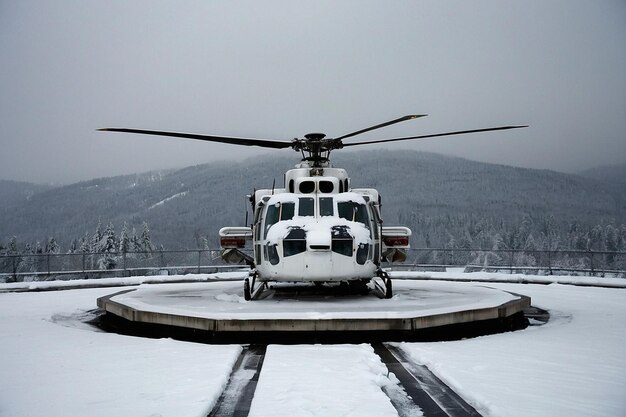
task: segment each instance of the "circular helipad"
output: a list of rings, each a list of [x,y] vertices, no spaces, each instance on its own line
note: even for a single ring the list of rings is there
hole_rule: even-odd
[[[299,285],[277,285],[264,292],[259,300],[244,301],[241,282],[215,282],[145,285],[98,299],[98,306],[106,312],[105,323],[119,331],[163,337],[178,337],[215,342],[246,342],[269,341],[287,342],[322,341],[423,340],[450,339],[519,328],[525,325],[523,310],[531,305],[528,297],[474,284],[424,281],[396,281],[394,283],[394,296],[390,299],[380,299],[372,293],[364,295],[342,293],[333,289]]]

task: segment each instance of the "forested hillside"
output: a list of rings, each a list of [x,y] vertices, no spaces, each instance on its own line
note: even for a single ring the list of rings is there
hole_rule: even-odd
[[[619,181],[603,180],[542,170],[535,170],[481,163],[433,154],[407,151],[395,152],[337,152],[333,164],[347,169],[352,178],[353,187],[377,187],[383,198],[383,215],[386,225],[408,225],[414,232],[412,247],[534,248],[623,249],[626,245],[626,186]],[[63,253],[70,248],[71,242],[94,233],[99,222],[104,226],[109,224],[119,233],[125,222],[128,233],[134,228],[139,236],[146,222],[150,227],[152,242],[170,249],[217,246],[217,231],[224,225],[243,225],[245,220],[246,196],[256,188],[270,188],[275,178],[277,187],[282,187],[283,173],[297,162],[297,155],[286,153],[284,157],[255,159],[242,163],[207,164],[176,170],[99,179],[32,193],[29,198],[1,202],[0,237],[3,246],[14,235],[18,245],[34,245],[54,237]]]
[[[33,195],[53,188],[52,186],[44,185],[40,185],[23,182],[0,180],[0,214],[4,215],[5,211],[14,206],[21,205],[29,200]]]

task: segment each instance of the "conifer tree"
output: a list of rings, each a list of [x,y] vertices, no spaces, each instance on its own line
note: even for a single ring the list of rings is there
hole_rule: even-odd
[[[119,239],[119,252],[125,253],[129,251],[130,249],[130,245],[131,243],[128,235],[127,226],[126,222],[124,222],[122,228]]]
[[[133,252],[141,252],[142,250],[141,243],[136,231],[135,227],[133,227],[132,232],[131,239],[130,237],[131,243],[131,247]]]
[[[97,253],[102,252],[102,245],[103,235],[102,230],[101,221],[99,218],[95,233],[92,237],[91,242],[91,251]]]
[[[10,255],[17,255],[19,251],[18,252],[17,240],[16,236],[12,236],[9,240],[7,246],[7,254]]]
[[[47,245],[46,243],[45,253],[52,254],[58,254],[60,250],[60,248],[55,238],[51,236],[48,240]]]
[[[105,253],[103,255],[99,260],[98,264],[100,269],[114,269],[117,263],[116,255],[117,249],[117,245],[115,233],[113,224],[109,223],[107,226],[103,235],[102,242],[103,242],[101,251]]]
[[[85,232],[85,235],[80,239],[79,244],[79,249],[78,249],[80,253],[87,253],[91,252],[90,244],[90,240],[88,232]]]
[[[140,238],[140,242],[142,251],[147,252],[152,252],[154,248],[150,237],[150,231],[147,222],[143,222],[143,230]]]
[[[113,224],[110,222],[107,226],[103,235],[102,243],[102,251],[106,253],[115,253],[117,250],[116,238]]]

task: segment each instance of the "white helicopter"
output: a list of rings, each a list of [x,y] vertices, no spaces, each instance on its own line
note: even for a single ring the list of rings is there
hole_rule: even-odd
[[[295,138],[291,142],[122,128],[103,128],[97,130],[166,136],[276,149],[292,148],[302,154],[302,161],[284,174],[284,188],[261,189],[248,196],[252,206],[253,222],[249,227],[224,227],[219,231],[222,258],[229,263],[247,263],[252,270],[244,280],[244,299],[249,300],[257,298],[270,282],[289,282],[338,283],[360,292],[368,291],[368,283],[373,282],[375,289],[385,298],[392,298],[392,284],[389,276],[382,267],[382,263],[401,262],[405,261],[411,232],[408,227],[384,226],[381,215],[381,197],[376,189],[368,188],[353,188],[346,170],[332,167],[329,158],[331,151],[351,146],[520,128],[528,126],[506,126],[350,143],[343,143],[344,139],[401,122],[427,116],[421,114],[406,116],[334,138],[328,138],[322,133],[307,133],[303,139]],[[243,251],[251,243],[252,256]]]

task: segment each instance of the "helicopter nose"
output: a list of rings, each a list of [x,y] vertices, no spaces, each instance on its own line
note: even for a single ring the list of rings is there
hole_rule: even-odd
[[[330,251],[331,247],[331,235],[330,230],[318,230],[310,230],[307,235],[307,242],[309,250],[314,251]]]

